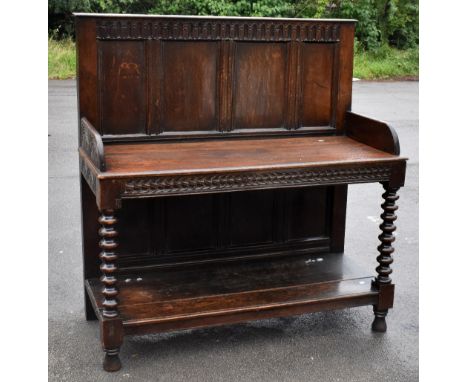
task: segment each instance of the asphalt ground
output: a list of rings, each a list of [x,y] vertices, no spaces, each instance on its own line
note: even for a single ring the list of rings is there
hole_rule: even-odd
[[[49,380],[54,381],[272,381],[418,381],[418,130],[418,82],[355,82],[353,90],[353,111],[387,121],[396,129],[400,139],[402,155],[409,157],[406,185],[400,192],[397,226],[397,235],[393,279],[396,285],[395,305],[387,317],[388,331],[384,334],[371,333],[370,326],[373,316],[371,306],[285,318],[271,319],[207,329],[188,330],[166,334],[126,337],[121,351],[122,369],[116,373],[106,373],[101,368],[102,354],[97,321],[89,322],[84,319],[82,276],[77,141],[77,116],[75,80],[62,81],[49,81]],[[376,265],[376,251],[382,189],[379,184],[350,185],[345,252],[372,273]]]

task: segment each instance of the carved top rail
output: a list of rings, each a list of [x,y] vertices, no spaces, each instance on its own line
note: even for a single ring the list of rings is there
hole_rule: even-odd
[[[314,42],[339,42],[339,23],[319,22],[308,23],[295,21],[294,23],[269,20],[252,20],[244,19],[239,21],[225,20],[184,20],[168,21],[164,20],[152,21],[143,19],[139,20],[128,20],[124,19],[112,20],[98,20],[97,27],[97,38],[103,40],[139,40],[143,39],[192,40],[226,40],[249,41],[291,41]]]
[[[312,19],[253,17],[168,16],[162,15],[142,15],[75,13],[75,17],[92,17],[97,18],[97,38],[101,40],[139,40],[143,39],[210,40],[268,41],[334,42],[340,41],[340,24],[347,23],[356,23],[355,19]]]

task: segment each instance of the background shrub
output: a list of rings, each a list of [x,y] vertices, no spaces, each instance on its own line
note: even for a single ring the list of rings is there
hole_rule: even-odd
[[[353,18],[358,20],[356,35],[360,47],[365,50],[376,50],[385,45],[390,45],[401,49],[412,48],[418,45],[418,34],[419,12],[417,0],[258,0],[242,0],[238,1],[228,0],[49,0],[48,10],[49,18],[49,36],[55,38],[74,37],[73,12],[126,13],[203,15],[292,17],[312,17]]]

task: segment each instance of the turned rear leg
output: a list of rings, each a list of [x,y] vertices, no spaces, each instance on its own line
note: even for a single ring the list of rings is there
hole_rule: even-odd
[[[119,356],[120,347],[123,341],[123,325],[118,313],[118,302],[117,298],[118,294],[117,281],[117,250],[118,244],[117,239],[118,233],[115,227],[117,222],[114,210],[104,210],[99,218],[100,227],[99,234],[101,238],[99,245],[101,249],[100,258],[102,262],[100,267],[102,274],[101,281],[103,285],[103,300],[102,305],[103,309],[102,314],[103,318],[100,324],[101,328],[101,342],[105,354],[103,362],[103,368],[107,371],[118,371],[121,367]]]

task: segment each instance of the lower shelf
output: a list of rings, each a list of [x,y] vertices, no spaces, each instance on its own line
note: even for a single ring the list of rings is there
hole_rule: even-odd
[[[278,259],[266,259],[248,262],[236,263],[215,264],[179,269],[161,269],[152,273],[128,274],[119,276],[119,312],[127,334],[157,332],[241,322],[257,319],[306,313],[310,312],[373,304],[377,303],[379,293],[371,288],[372,277],[357,269],[347,257],[341,254],[312,255]],[[86,283],[87,290],[97,314],[101,315],[102,285],[99,279],[88,279]]]

